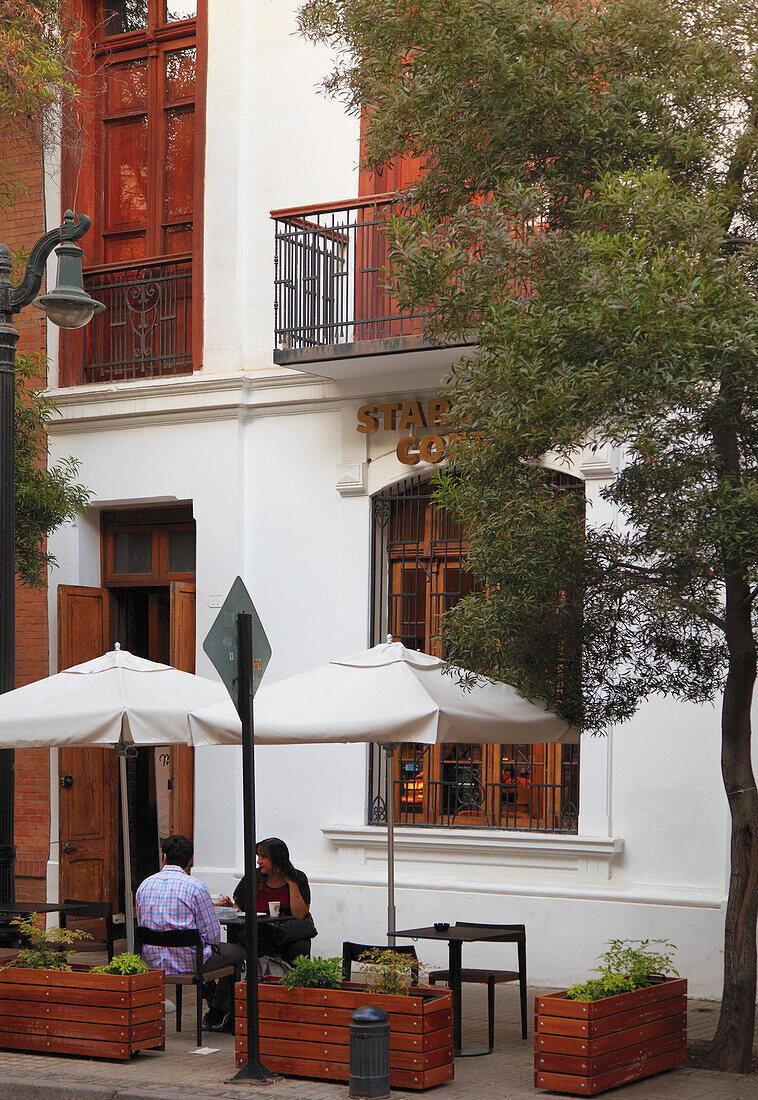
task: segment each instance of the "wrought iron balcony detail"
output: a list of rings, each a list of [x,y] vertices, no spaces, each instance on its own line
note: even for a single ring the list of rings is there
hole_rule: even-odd
[[[192,257],[178,257],[96,268],[85,272],[84,284],[90,295],[104,303],[107,309],[85,330],[84,361],[81,382],[106,382],[178,375],[192,372]]]
[[[390,218],[403,212],[395,195],[380,195],[339,203],[315,205],[271,212],[275,227],[275,362],[284,363],[322,359],[330,348],[337,354],[374,354],[406,342],[422,346],[425,311],[402,311],[391,287]]]

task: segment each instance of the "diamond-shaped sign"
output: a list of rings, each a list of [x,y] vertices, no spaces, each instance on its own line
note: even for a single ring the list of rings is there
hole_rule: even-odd
[[[237,648],[237,626],[236,617],[238,613],[249,613],[252,618],[253,656],[253,695],[257,691],[271,656],[271,647],[250,596],[241,578],[237,577],[232,585],[220,611],[203,643],[204,650],[219,674],[236,706],[237,702],[238,657]]]

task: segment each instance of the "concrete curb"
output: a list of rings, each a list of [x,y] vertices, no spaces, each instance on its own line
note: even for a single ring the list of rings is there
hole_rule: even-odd
[[[112,1100],[120,1092],[112,1087],[78,1081],[70,1078],[39,1076],[26,1073],[22,1074],[10,1074],[4,1071],[2,1075],[2,1091],[4,1100],[38,1100],[70,1100],[74,1094],[78,1100]]]
[[[190,1097],[228,1097],[230,1092],[221,1085],[221,1090],[204,1088],[194,1089],[154,1086],[116,1086],[104,1083],[84,1082],[73,1077],[32,1075],[28,1073],[20,1074],[2,1073],[2,1100],[90,1100],[186,1100]],[[241,1089],[240,1096],[246,1095]]]

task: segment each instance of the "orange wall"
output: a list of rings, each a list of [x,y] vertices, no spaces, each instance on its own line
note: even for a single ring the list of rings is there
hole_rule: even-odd
[[[17,847],[16,892],[19,899],[45,900],[45,867],[49,850],[50,793],[49,786],[49,752],[45,750],[21,750],[16,753],[15,774],[15,840]],[[19,196],[8,213],[0,212],[0,240],[12,249],[23,247],[27,252],[44,231],[43,176],[39,150],[23,135],[14,130],[6,133],[1,157],[15,177],[26,179],[28,194]],[[23,685],[48,675],[47,589],[31,590],[16,583],[16,686]],[[16,323],[20,333],[18,350],[46,354],[45,328],[42,316],[35,308],[27,307],[17,316]]]

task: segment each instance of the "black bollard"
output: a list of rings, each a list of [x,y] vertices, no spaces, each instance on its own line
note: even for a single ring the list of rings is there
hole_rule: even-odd
[[[388,1014],[379,1007],[365,1006],[355,1010],[350,1017],[349,1034],[350,1038],[349,1097],[383,1100],[390,1097],[390,1079],[389,1056],[390,1026]]]

